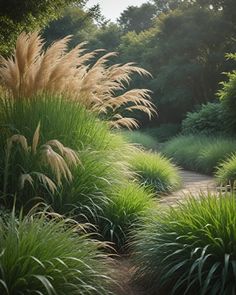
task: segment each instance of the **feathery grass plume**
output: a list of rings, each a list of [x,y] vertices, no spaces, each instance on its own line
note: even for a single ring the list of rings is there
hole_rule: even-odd
[[[12,151],[14,143],[20,145],[20,153],[23,149],[24,154],[17,158],[22,158],[22,162],[15,166],[21,167],[19,175],[19,186],[20,190],[24,189],[26,183],[28,183],[34,188],[34,179],[36,179],[47,189],[54,194],[57,190],[57,185],[62,186],[62,178],[66,179],[68,182],[72,181],[72,174],[70,169],[80,163],[79,157],[75,151],[65,146],[57,140],[52,140],[48,141],[43,145],[39,146],[40,128],[40,123],[39,123],[34,133],[31,146],[28,146],[27,139],[23,135],[17,134],[10,137],[7,141],[5,170],[4,177],[4,193],[7,194],[7,185],[9,174],[9,167],[12,161],[14,165],[14,157],[18,157],[16,153]],[[34,163],[40,162],[41,165],[37,165],[37,167],[44,165],[49,167],[52,172],[53,176],[56,180],[55,182],[43,172],[34,171]],[[30,163],[32,171],[28,171],[29,167],[25,167],[24,161]]]
[[[113,52],[107,53],[101,57],[93,64],[88,63],[92,60],[100,50],[85,53],[84,43],[78,44],[72,51],[67,52],[68,43],[72,36],[66,37],[53,43],[46,51],[43,50],[44,42],[38,32],[32,33],[23,33],[19,35],[16,44],[15,54],[7,59],[1,57],[0,64],[0,76],[2,85],[11,92],[14,99],[30,98],[34,95],[44,92],[58,94],[78,101],[83,104],[89,109],[99,114],[109,114],[112,127],[126,126],[130,128],[139,126],[137,122],[134,118],[125,118],[119,113],[122,111],[131,112],[138,110],[145,113],[151,118],[156,112],[154,104],[150,100],[150,91],[146,89],[133,89],[126,91],[126,88],[131,80],[131,75],[136,73],[142,76],[146,76],[151,75],[145,70],[136,66],[132,63],[120,64],[110,66],[106,65],[110,58],[117,54]]]

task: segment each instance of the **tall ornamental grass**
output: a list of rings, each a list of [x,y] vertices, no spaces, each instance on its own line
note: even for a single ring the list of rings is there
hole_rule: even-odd
[[[166,143],[162,151],[169,157],[173,158],[174,162],[186,169],[197,171],[208,174],[211,174],[216,171],[216,167],[231,154],[236,151],[236,140],[229,138],[209,136],[197,135],[190,135],[186,136],[182,135],[175,138]]]
[[[79,214],[90,207],[95,210],[96,215],[100,205],[107,201],[107,196],[110,191],[112,186],[127,178],[130,174],[126,160],[126,154],[130,148],[118,134],[113,134],[109,129],[106,123],[99,120],[95,115],[90,113],[82,106],[76,102],[73,102],[56,97],[44,95],[28,101],[22,100],[17,101],[1,100],[1,109],[5,111],[0,119],[3,135],[0,140],[0,158],[1,163],[0,174],[3,176],[0,178],[1,190],[5,190],[4,195],[8,195],[7,202],[16,195],[19,206],[24,205],[32,198],[36,197],[38,201],[41,200],[52,205],[52,207],[61,213],[65,213],[76,207]],[[79,159],[78,163],[72,167],[71,172],[72,177],[69,179],[64,178],[54,191],[45,190],[40,186],[31,187],[28,181],[24,187],[19,185],[21,175],[34,175],[39,172],[43,175],[50,177],[50,172],[46,166],[41,162],[42,154],[40,150],[35,156],[31,153],[27,154],[18,144],[14,143],[13,151],[18,153],[12,153],[7,164],[6,152],[7,140],[13,135],[22,135],[30,145],[33,141],[35,132],[40,121],[40,131],[38,139],[38,145],[44,147],[47,142],[54,142],[53,148],[59,153],[62,146],[71,147],[65,151],[74,151]],[[7,181],[7,188],[3,188]],[[8,177],[6,182],[5,173]],[[57,145],[60,141],[61,145]]]
[[[97,50],[92,52],[86,52],[84,43],[78,45],[70,51],[68,51],[68,43],[71,37],[69,36],[55,42],[48,49],[44,50],[44,44],[45,42],[37,32],[25,34],[24,32],[18,37],[14,54],[8,58],[1,57],[0,64],[0,71],[1,83],[4,88],[9,91],[13,99],[18,100],[23,98],[29,100],[39,94],[43,93],[56,94],[72,100],[78,101],[88,109],[109,119],[109,124],[113,127],[125,126],[130,128],[139,126],[137,120],[129,116],[123,117],[121,110],[129,114],[136,110],[144,112],[150,117],[155,113],[154,105],[151,103],[148,89],[134,89],[126,90],[133,73],[141,75],[150,75],[147,71],[134,65],[133,63],[122,64],[116,64],[112,66],[107,65],[110,57],[117,55],[114,53],[106,53],[94,63],[92,61],[101,50]]]
[[[108,259],[102,249],[105,245],[100,242],[96,242],[87,235],[81,233],[81,228],[78,224],[61,219],[52,215],[46,216],[40,216],[28,217],[16,219],[12,216],[0,219],[0,265],[1,269],[0,274],[0,292],[2,295],[25,294],[31,294],[60,295],[69,294],[92,295],[111,294],[109,291],[111,280],[108,275]]]
[[[187,202],[160,212],[156,213],[143,223],[142,230],[136,233],[134,244],[134,262],[137,269],[135,275],[136,281],[144,285],[148,294],[187,294],[192,295],[235,294],[236,286],[236,217],[235,213],[236,207],[236,201],[235,196],[231,194],[217,195],[210,194],[208,195],[201,195],[200,199],[190,198]]]
[[[180,187],[181,181],[178,169],[168,159],[162,155],[158,153],[154,153],[146,151],[140,151],[135,152],[131,154],[129,162],[131,166],[131,170],[135,172],[139,181],[148,186],[155,192],[158,194],[164,193],[168,193],[175,190]]]

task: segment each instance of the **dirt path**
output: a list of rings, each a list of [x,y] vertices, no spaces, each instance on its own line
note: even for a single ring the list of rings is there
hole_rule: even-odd
[[[180,173],[182,180],[183,185],[181,189],[167,196],[163,196],[159,203],[163,204],[164,206],[169,205],[175,205],[177,202],[182,201],[190,194],[196,195],[203,191],[205,193],[217,190],[216,189],[216,184],[214,178],[210,176],[203,175],[198,173],[182,170]],[[118,280],[122,285],[116,289],[117,295],[149,295],[145,291],[143,292],[131,284],[131,281],[133,270],[128,257],[123,257],[117,261],[115,267],[117,275]]]
[[[184,200],[189,194],[190,193],[193,195],[197,195],[201,192],[206,193],[208,192],[212,192],[216,190],[216,183],[213,177],[205,175],[204,175],[194,172],[183,170],[181,170],[180,173],[182,180],[183,185],[181,189],[167,196],[163,197],[160,201],[161,204],[169,205],[173,205],[180,201]]]

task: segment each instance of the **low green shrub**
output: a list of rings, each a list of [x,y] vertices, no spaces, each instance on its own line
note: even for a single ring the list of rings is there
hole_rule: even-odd
[[[189,112],[186,117],[182,122],[182,132],[185,134],[198,134],[198,133],[211,135],[212,134],[216,134],[223,133],[225,130],[224,121],[225,123],[226,115],[223,106],[221,103],[208,103],[206,104],[201,106],[201,107],[198,111],[194,112]]]
[[[157,141],[150,135],[142,131],[122,131],[122,134],[128,142],[141,145],[145,148],[148,149],[154,149],[154,151],[157,147]]]
[[[180,187],[180,177],[177,168],[166,158],[160,154],[143,151],[137,151],[132,154],[129,161],[132,169],[136,174],[139,180],[146,185],[151,187],[156,193],[167,193],[173,191],[179,187]]]
[[[233,71],[228,73],[227,72],[228,81],[222,82],[221,83],[222,87],[218,94],[219,97],[225,110],[227,115],[225,119],[225,123],[226,125],[227,131],[232,133],[235,134],[236,130],[236,70]],[[228,54],[227,57],[236,61],[236,53],[232,54]]]
[[[95,294],[111,294],[109,291],[111,280],[108,275],[108,265],[106,261],[107,257],[103,252],[101,248],[101,244],[90,239],[88,235],[79,233],[79,226],[74,223],[70,224],[61,219],[49,215],[45,220],[45,216],[37,217],[27,217],[16,220],[13,215],[8,219],[0,219],[0,265],[1,269],[0,276],[0,292],[2,295],[25,294],[53,294],[57,295],[72,294]]]
[[[144,132],[153,137],[158,142],[162,143],[177,135],[181,130],[181,126],[178,124],[173,124],[169,123],[167,124],[162,124],[159,126],[154,128],[150,128],[144,129]]]
[[[210,174],[214,172],[217,166],[220,162],[224,160],[232,153],[236,151],[236,140],[229,138],[217,137],[213,137],[201,135],[183,135],[173,139],[166,143],[163,149],[164,154],[171,158],[179,165],[186,169],[197,171],[204,173]]]
[[[136,228],[138,222],[141,217],[147,216],[148,210],[154,206],[153,193],[147,189],[134,182],[129,182],[115,189],[111,197],[111,200],[103,210],[103,214],[100,220],[100,226],[99,224],[100,231],[103,237],[107,241],[111,241],[115,246],[118,251],[125,251],[127,246],[128,237],[132,228]]]
[[[159,291],[164,292],[160,294],[188,294],[194,295],[205,294],[234,294],[236,289],[236,250],[235,246],[236,242],[236,217],[235,213],[236,207],[236,199],[234,195],[228,194],[223,195],[201,195],[199,200],[191,198],[185,203],[167,210],[156,213],[143,224],[141,231],[137,232],[135,237],[133,257],[136,269],[135,280],[144,284],[148,294],[159,294]]]
[[[235,184],[236,178],[236,155],[234,154],[218,165],[216,174],[217,180],[220,185],[225,185],[229,184],[232,186],[236,185]]]

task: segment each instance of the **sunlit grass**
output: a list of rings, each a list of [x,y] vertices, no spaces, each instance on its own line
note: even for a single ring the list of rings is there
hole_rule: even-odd
[[[146,185],[151,187],[157,194],[163,193],[167,193],[173,191],[181,186],[181,181],[178,169],[166,158],[162,155],[158,153],[154,153],[145,151],[136,151],[131,155],[130,159],[131,169],[136,173],[139,180]]]

